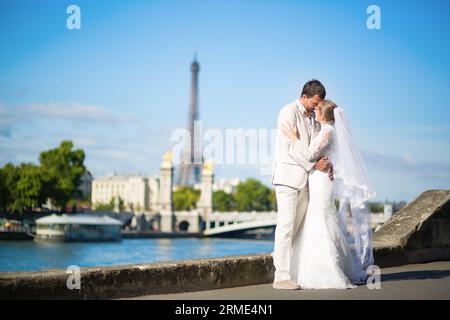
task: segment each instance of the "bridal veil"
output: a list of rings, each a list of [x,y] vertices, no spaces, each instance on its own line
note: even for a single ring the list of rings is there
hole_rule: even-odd
[[[371,213],[367,206],[367,200],[376,196],[368,180],[367,171],[360,153],[354,141],[346,115],[342,108],[338,107],[334,109],[336,140],[336,146],[332,161],[334,167],[335,181],[335,198],[339,203],[338,214],[347,238],[348,243],[351,244],[354,263],[354,265],[358,271],[356,277],[353,281],[362,282],[366,280],[367,276],[367,268],[374,264],[371,224]]]

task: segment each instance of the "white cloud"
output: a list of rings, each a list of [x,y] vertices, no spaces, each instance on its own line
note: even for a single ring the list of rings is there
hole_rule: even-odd
[[[450,132],[450,127],[448,126],[411,126],[409,127],[395,127],[391,129],[393,132],[408,133],[446,133]]]
[[[81,136],[79,137],[75,137],[71,140],[73,141],[74,145],[82,148],[95,147],[98,143],[97,139],[93,138],[94,137]]]
[[[86,155],[85,164],[95,176],[103,175],[109,172],[144,172],[148,174],[157,173],[164,152],[168,150],[172,144],[170,137],[171,128],[164,128],[153,125],[142,125],[138,124],[131,130],[91,130],[95,127],[91,125],[84,130],[80,130],[71,125],[63,127],[64,131],[58,130],[49,132],[45,130],[38,132],[24,132],[20,127],[11,138],[0,136],[0,167],[9,162],[17,164],[23,161],[38,163],[39,153],[46,150],[57,147],[62,140],[72,140],[76,149],[83,149]]]
[[[412,155],[408,154],[404,154],[403,156],[403,160],[407,162],[412,164],[413,162],[414,164],[414,157],[413,159]]]
[[[443,179],[450,179],[450,164],[446,163],[416,161],[408,154],[401,156],[370,151],[363,151],[363,155],[369,165],[373,165],[381,169],[385,169],[390,171],[420,178]]]
[[[95,121],[117,123],[127,123],[137,121],[133,114],[125,113],[114,113],[102,106],[90,104],[72,103],[63,103],[58,102],[54,103],[36,103],[24,106],[24,112],[30,112],[33,114],[41,116],[68,120],[85,121]]]
[[[0,103],[0,136],[3,136],[7,137],[11,136],[11,129],[13,121],[13,117],[5,105]]]
[[[95,156],[103,157],[108,158],[130,159],[134,158],[133,157],[133,154],[129,151],[124,150],[112,149],[108,149],[104,150],[92,151],[92,155]]]

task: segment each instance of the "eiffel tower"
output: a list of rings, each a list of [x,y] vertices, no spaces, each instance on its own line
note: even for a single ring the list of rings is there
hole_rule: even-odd
[[[195,121],[199,121],[198,98],[198,75],[200,68],[195,55],[194,60],[191,65],[192,80],[191,83],[190,100],[188,126],[188,128],[190,135],[190,141],[187,141],[186,145],[183,150],[179,167],[178,186],[192,186],[195,184],[200,183],[201,179],[201,172],[203,161],[202,139],[199,128],[194,131]]]

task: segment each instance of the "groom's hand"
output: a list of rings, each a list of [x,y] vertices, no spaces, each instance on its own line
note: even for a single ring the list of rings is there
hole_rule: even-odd
[[[319,159],[314,166],[314,168],[323,172],[328,172],[330,168],[331,164],[329,161],[329,159],[327,157],[323,157]]]

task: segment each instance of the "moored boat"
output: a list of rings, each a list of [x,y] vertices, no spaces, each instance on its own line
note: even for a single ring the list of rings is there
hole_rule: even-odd
[[[35,241],[43,240],[73,242],[96,241],[117,241],[121,240],[122,234],[121,236],[122,223],[121,221],[107,216],[100,216],[85,214],[68,214],[59,215],[53,214],[36,220],[36,230]]]

